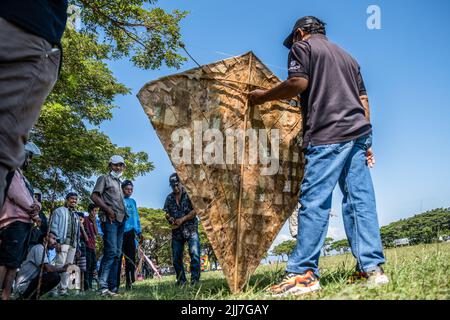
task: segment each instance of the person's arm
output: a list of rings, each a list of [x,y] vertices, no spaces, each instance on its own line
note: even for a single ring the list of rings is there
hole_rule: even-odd
[[[251,105],[256,105],[275,100],[286,99],[290,99],[297,96],[306,90],[308,86],[310,70],[310,49],[309,44],[302,42],[297,42],[292,47],[288,59],[288,79],[269,90],[254,90],[248,94],[248,99]]]
[[[39,212],[41,208],[40,203],[35,200],[30,194],[26,186],[23,176],[18,169],[15,172],[6,196],[17,206],[28,213],[31,217],[35,217]]]
[[[98,236],[99,234],[97,223],[96,219],[94,218],[93,224],[95,236]]]
[[[195,210],[193,209],[186,215],[182,217],[175,220],[173,224],[180,225],[187,221],[191,220],[195,218],[197,214]]]
[[[169,208],[168,204],[169,200],[169,197],[167,197],[165,201],[164,208],[163,206],[163,211],[165,211],[165,217],[169,224],[173,225],[174,220],[169,213]]]
[[[182,224],[187,221],[194,219],[196,217],[197,213],[193,207],[193,206],[189,198],[187,199],[188,205],[188,209],[190,209],[189,213],[180,218],[175,220],[174,224],[178,225],[178,226]]]
[[[362,95],[359,97],[362,104],[364,108],[365,116],[369,123],[370,121],[370,113],[369,100],[367,94],[363,95]]]
[[[141,244],[144,240],[144,236],[143,238],[142,232],[140,220],[140,217],[139,212],[137,208],[137,205],[134,199],[133,199],[136,215],[136,229],[137,235],[139,239],[139,241]]]
[[[98,192],[93,192],[91,196],[91,200],[103,211],[107,214],[107,216],[111,223],[115,219],[115,215],[113,211],[103,200]]]
[[[259,89],[253,91],[248,94],[248,98],[249,102],[253,105],[259,105],[269,101],[284,99],[290,99],[297,96],[306,90],[308,86],[308,80],[304,78],[300,77],[292,77],[281,83],[275,87],[269,90],[263,90]]]
[[[360,100],[364,110],[365,117],[370,124],[370,110],[369,101],[366,88],[365,85],[362,75],[360,71],[360,67],[358,65],[357,86],[358,84],[359,96]],[[372,148],[369,148],[366,153],[366,155],[367,165],[371,168],[373,168],[375,164],[375,159],[374,154]]]
[[[86,232],[84,224],[84,218],[81,218],[80,221],[80,230],[83,237],[86,242],[89,241],[89,238]]]
[[[115,214],[111,207],[106,204],[103,200],[101,196],[101,194],[105,191],[106,187],[106,176],[100,176],[97,180],[91,195],[91,199],[94,203],[96,205],[104,212],[106,213],[107,217],[110,221],[112,224],[112,222],[115,218]]]
[[[50,217],[50,222],[51,222],[49,226],[51,232],[55,234],[58,241],[60,241],[60,232],[59,228],[61,221],[61,212],[60,208],[58,208],[54,210]]]
[[[59,273],[66,272],[69,265],[70,264],[65,264],[65,265],[61,267],[57,267],[52,265],[48,263],[45,263],[44,266],[44,271],[49,272],[57,272]]]

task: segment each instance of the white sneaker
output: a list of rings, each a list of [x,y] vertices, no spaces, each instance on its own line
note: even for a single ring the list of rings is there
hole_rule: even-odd
[[[61,296],[68,296],[69,294],[67,290],[62,290],[58,292],[58,295]]]
[[[366,273],[368,274],[367,283],[370,286],[379,286],[384,285],[389,283],[389,279],[380,266],[378,266],[376,270]]]
[[[104,297],[112,297],[117,296],[117,294],[113,292],[108,289],[103,289],[102,288],[101,293],[100,295]]]

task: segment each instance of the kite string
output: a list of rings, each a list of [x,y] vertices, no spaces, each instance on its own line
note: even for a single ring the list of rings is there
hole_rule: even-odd
[[[216,80],[220,82],[225,82],[225,81],[238,83],[240,84],[244,84],[266,90],[269,90],[269,88],[264,87],[260,85],[256,84],[249,83],[250,79],[250,77],[247,83],[242,82],[240,81],[223,78],[221,78],[201,77],[204,79],[211,80]],[[190,58],[198,67],[202,68],[202,67],[194,58],[189,52],[186,48],[184,43],[179,43],[180,46]],[[226,85],[222,83],[225,86],[235,90],[247,96],[250,91],[242,91],[236,88],[229,86]],[[279,99],[279,101],[284,102],[290,104],[292,100],[296,101],[294,99],[288,100]]]
[[[239,192],[238,207],[237,226],[236,247],[235,264],[234,287],[235,290],[238,290],[238,260],[240,255],[240,251],[241,245],[240,247],[241,219],[242,197],[243,192],[244,176],[245,152],[245,134],[247,127],[247,118],[249,109],[248,98],[245,102],[244,117],[244,123],[243,138],[244,146],[243,144],[244,149],[242,153],[241,169],[240,180]],[[248,84],[250,81],[251,77],[252,55],[251,53],[249,58],[248,77]]]

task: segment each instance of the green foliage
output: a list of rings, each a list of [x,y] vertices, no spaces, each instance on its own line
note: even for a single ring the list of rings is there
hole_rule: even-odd
[[[71,0],[70,3],[81,8],[81,20],[83,24],[83,32],[91,36],[102,35],[109,47],[110,59],[129,57],[137,67],[148,69],[157,69],[164,63],[169,67],[179,67],[186,59],[177,53],[181,43],[181,37],[179,23],[189,12],[174,10],[169,13],[156,6],[157,0]]]
[[[331,250],[335,250],[340,252],[341,250],[348,251],[350,247],[349,243],[347,239],[342,239],[344,240],[333,241],[335,242],[331,243],[330,248]]]
[[[331,249],[331,245],[333,241],[333,238],[329,237],[326,237],[326,238],[323,245],[323,253],[325,257],[327,254]]]
[[[74,190],[80,194],[83,201],[86,199],[93,184],[92,177],[108,172],[107,163],[110,156],[116,153],[124,156],[127,166],[123,177],[131,179],[151,171],[153,166],[145,152],[134,152],[128,147],[118,147],[104,134],[98,128],[101,123],[112,118],[112,110],[117,107],[113,101],[119,95],[129,94],[131,90],[116,80],[105,61],[127,57],[139,68],[159,68],[163,63],[170,67],[179,67],[185,59],[176,52],[181,46],[179,22],[188,14],[177,10],[169,13],[156,6],[156,1],[132,0],[128,1],[114,0],[72,0],[68,2],[80,9],[81,29],[76,32],[72,22],[77,13],[72,14],[62,40],[64,58],[59,79],[43,107],[40,119],[32,131],[31,138],[41,149],[43,156],[34,161],[27,175],[34,186],[39,187],[47,201],[52,203],[62,198],[67,191]]]
[[[92,176],[108,173],[108,159],[114,154],[122,155],[125,159],[127,166],[123,177],[131,179],[153,170],[153,166],[145,152],[134,152],[128,147],[119,147],[114,144],[107,135],[99,131],[98,127],[103,121],[112,119],[112,110],[116,107],[113,102],[116,96],[129,93],[129,89],[117,81],[103,60],[108,58],[110,51],[110,46],[98,42],[96,35],[76,31],[69,28],[65,33],[62,42],[64,53],[64,60],[59,80],[43,107],[39,120],[32,131],[31,138],[41,149],[43,156],[34,160],[27,175],[32,183],[43,191],[44,197],[53,202],[61,198],[69,190],[76,190],[84,200],[86,199],[93,185]]]
[[[407,238],[410,240],[410,244],[429,243],[437,241],[440,236],[450,233],[450,208],[439,208],[405,219],[395,222],[381,228],[381,235],[384,247],[392,247],[395,239]]]
[[[170,224],[167,221],[165,217],[165,212],[161,209],[153,209],[140,207],[138,210],[140,215],[140,219],[143,236],[146,240],[143,247],[144,250],[148,256],[155,260],[156,264],[160,266],[167,265],[171,265],[171,244],[170,242],[172,233]]]
[[[286,240],[274,247],[274,248],[271,253],[273,255],[277,256],[281,256],[283,257],[284,255],[289,256],[295,247],[297,241],[295,240]]]

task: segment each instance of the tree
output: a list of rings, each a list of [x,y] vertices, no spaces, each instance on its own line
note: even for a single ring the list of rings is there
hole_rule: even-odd
[[[141,228],[146,241],[143,249],[147,255],[154,259],[157,265],[170,265],[172,260],[171,257],[171,246],[170,242],[172,233],[171,228],[165,217],[165,212],[161,209],[153,209],[140,207],[138,210],[140,214]]]
[[[381,228],[381,236],[384,247],[392,247],[395,239],[408,238],[411,245],[422,243],[430,243],[439,239],[439,235],[450,232],[450,208],[439,208],[405,219],[399,220]]]
[[[284,256],[285,254],[287,258],[289,256],[295,247],[297,242],[296,240],[286,240],[274,247],[274,248],[272,251],[272,255],[279,256],[281,256],[284,262]]]
[[[344,240],[333,241],[335,242],[331,243],[329,248],[332,250],[335,250],[339,252],[343,251],[345,252],[349,250],[350,248],[350,247],[349,243],[347,239],[342,239]]]
[[[163,62],[169,67],[179,68],[182,62],[187,60],[176,52],[182,45],[179,23],[189,13],[185,11],[173,10],[171,14],[156,6],[157,0],[71,0],[70,3],[81,8],[81,13],[80,17],[83,24],[83,32],[90,35],[102,35],[109,46],[110,57],[114,59],[125,57],[129,57],[136,66],[146,69],[158,69]]]
[[[334,238],[328,237],[327,236],[324,242],[323,248],[323,252],[324,256],[326,256],[328,251],[333,250],[330,247],[331,243],[332,245],[333,239]]]
[[[86,198],[93,184],[92,177],[107,172],[107,161],[112,154],[124,155],[127,166],[124,177],[131,179],[151,171],[153,166],[145,152],[133,152],[129,147],[119,147],[113,144],[107,135],[99,131],[98,127],[103,121],[112,119],[112,110],[117,107],[113,102],[117,95],[129,94],[130,90],[116,80],[104,61],[128,57],[139,68],[159,68],[163,62],[170,67],[179,67],[185,59],[175,52],[180,46],[180,35],[179,22],[188,13],[175,10],[170,14],[155,6],[156,1],[144,1],[96,0],[92,1],[74,0],[69,3],[80,7],[81,28],[78,32],[69,22],[62,40],[64,56],[60,77],[52,93],[47,99],[38,122],[31,132],[31,138],[42,150],[43,156],[34,161],[27,175],[34,186],[39,187],[43,192],[44,197],[52,203],[61,198],[68,190],[74,190]]]

